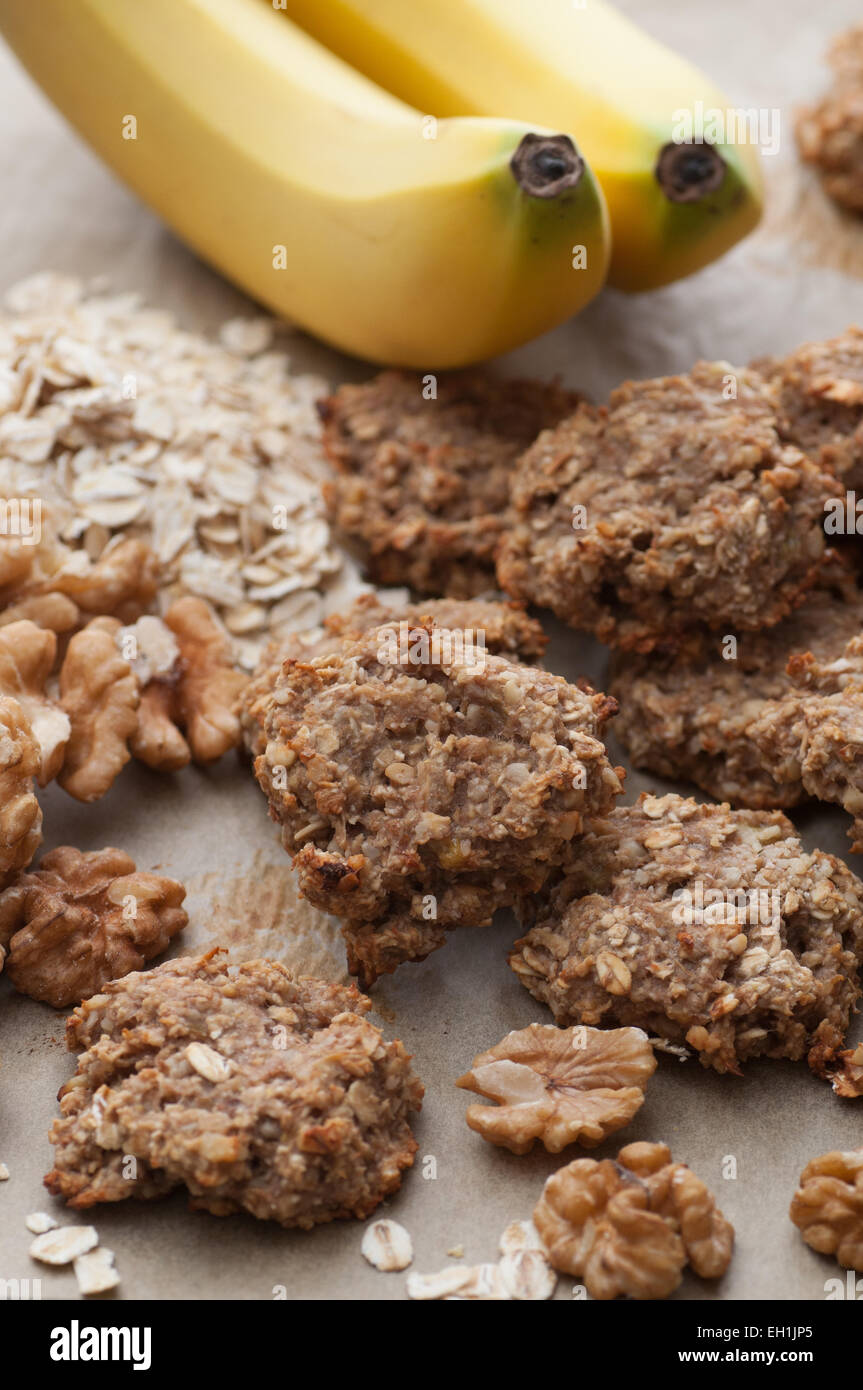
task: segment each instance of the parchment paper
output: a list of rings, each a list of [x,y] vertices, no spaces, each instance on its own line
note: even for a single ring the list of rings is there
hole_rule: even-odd
[[[795,157],[789,115],[792,105],[817,93],[827,80],[820,58],[832,34],[860,18],[858,0],[726,0],[720,7],[674,0],[625,0],[621,8],[710,71],[735,103],[783,110],[781,152],[766,162],[770,207],[760,232],[717,265],[681,284],[638,300],[607,291],[579,319],[501,361],[501,371],[553,376],[600,398],[621,379],[685,369],[700,355],[740,362],[863,322],[863,230],[831,209]],[[440,1269],[451,1246],[463,1244],[468,1263],[494,1258],[499,1234],[509,1221],[530,1215],[545,1177],[562,1161],[540,1153],[519,1158],[487,1145],[463,1123],[468,1097],[451,1084],[475,1056],[514,1027],[549,1019],[505,966],[505,952],[517,934],[513,920],[503,913],[489,929],[458,932],[422,966],[407,965],[372,991],[381,1027],[404,1040],[427,1087],[417,1164],[385,1209],[412,1232],[418,1271]],[[635,1123],[597,1153],[614,1154],[621,1141],[662,1138],[710,1184],[738,1233],[730,1272],[717,1286],[688,1277],[675,1297],[820,1300],[839,1266],[807,1250],[786,1214],[799,1171],[815,1153],[863,1144],[863,1104],[838,1099],[802,1065],[771,1062],[751,1066],[743,1080],[708,1075],[696,1064],[663,1057]],[[344,977],[344,960],[337,928],[296,899],[291,872],[246,765],[231,756],[211,771],[192,770],[164,779],[130,765],[105,800],[85,808],[52,787],[43,796],[47,848],[65,842],[88,850],[116,844],[132,853],[141,867],[158,867],[188,883],[191,925],[176,944],[175,954],[224,943],[237,959],[266,954],[333,979]],[[5,52],[0,48],[0,288],[40,268],[107,276],[116,289],[137,288],[192,327],[208,328],[249,307],[241,296],[195,259],[80,143]],[[188,1212],[182,1195],[166,1201],[98,1207],[88,1216],[116,1255],[123,1282],[118,1296],[160,1299],[272,1299],[282,1286],[290,1299],[403,1299],[404,1275],[376,1273],[359,1255],[362,1225],[342,1222],[301,1234],[240,1216],[224,1219]],[[0,977],[0,1157],[12,1174],[0,1187],[0,1278],[41,1278],[42,1298],[77,1298],[72,1271],[53,1271],[30,1261],[24,1216],[35,1209],[69,1217],[40,1185],[52,1157],[47,1139],[58,1087],[74,1068],[63,1044],[63,1016],[16,994]],[[587,640],[552,623],[548,665],[569,677],[586,674],[603,683],[605,652]],[[846,855],[846,816],[813,806],[794,816],[807,845]],[[296,367],[321,371],[335,383],[369,371],[300,336]],[[657,782],[630,773],[627,800]],[[570,1297],[570,1281],[562,1280],[557,1297]]]

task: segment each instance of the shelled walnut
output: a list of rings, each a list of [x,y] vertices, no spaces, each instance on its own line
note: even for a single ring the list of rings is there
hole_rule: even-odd
[[[133,621],[154,603],[158,586],[158,563],[152,550],[141,540],[129,538],[107,546],[97,561],[77,571],[71,570],[62,571],[52,585],[52,589],[72,599],[85,616],[111,615],[123,622]]]
[[[5,536],[0,554],[0,625],[27,619],[58,633],[71,630],[78,624],[79,610],[71,598],[52,589],[52,584],[64,566],[70,564],[79,568],[90,565],[85,554],[74,560],[71,551],[58,540],[55,527],[40,512],[38,526],[31,535]],[[23,500],[18,498],[19,515]]]
[[[179,882],[138,870],[130,856],[114,847],[84,854],[71,847],[60,847],[43,856],[36,871],[22,873],[0,895],[0,948],[8,948],[7,972],[17,990],[60,1009],[97,993],[104,984],[139,969],[167,948],[171,939],[187,924],[188,916],[181,906],[186,890]]]
[[[173,718],[183,731],[195,762],[206,763],[215,760],[240,743],[239,700],[249,678],[233,666],[229,642],[207,603],[199,598],[188,596],[176,601],[164,614],[164,622],[176,638],[180,656],[180,668],[172,705]]]
[[[0,695],[0,887],[5,886],[11,875],[29,864],[41,840],[41,811],[33,790],[33,780],[40,766],[39,749],[20,704],[16,700]],[[3,962],[3,944],[0,936],[0,969]]]
[[[116,647],[115,636],[121,625],[115,618],[96,618],[71,639],[60,673],[60,703],[70,722],[69,740],[58,782],[70,795],[83,802],[92,802],[105,794],[130,757],[128,742],[137,729],[138,683],[128,662],[123,660]]]
[[[683,1163],[673,1163],[667,1145],[641,1142],[623,1147],[615,1160],[577,1159],[548,1178],[534,1213],[534,1222],[554,1268],[583,1280],[590,1296],[601,1301],[624,1295],[637,1299],[665,1298],[679,1286],[686,1263],[702,1278],[716,1278],[726,1271],[731,1258],[734,1234],[732,1226],[717,1209],[711,1192]]]
[[[800,1229],[804,1242],[821,1254],[834,1254],[842,1266],[863,1272],[863,1149],[848,1151],[830,1151],[812,1160],[804,1169],[790,1207],[790,1219]]]
[[[128,658],[140,686],[141,694],[137,714],[137,727],[130,741],[130,749],[135,758],[157,771],[176,771],[191,762],[191,750],[173,718],[176,688],[181,676],[180,647],[174,634],[161,618],[145,614],[133,625],[121,629],[116,638],[121,654]]]
[[[84,550],[72,550],[58,539],[51,518],[42,516],[39,533],[31,543],[26,539],[5,538],[0,574],[0,625],[27,618],[56,633],[72,631],[93,616],[110,614],[130,623],[152,605],[157,593],[158,567],[154,553],[138,538],[123,539],[107,547],[94,563]]]
[[[638,1028],[600,1029],[535,1024],[509,1034],[497,1045],[476,1057],[469,1071],[455,1083],[499,1103],[495,1106],[470,1105],[466,1113],[467,1124],[484,1138],[517,1154],[527,1153],[538,1138],[549,1152],[557,1153],[573,1142],[591,1149],[628,1123],[643,1103],[645,1085],[657,1066],[648,1036]]]
[[[141,691],[136,727],[129,747],[136,758],[157,771],[174,771],[194,761],[207,764],[240,743],[239,700],[249,678],[233,666],[229,640],[205,600],[187,596],[174,603],[161,618],[146,615],[116,635],[120,651],[128,656]]]
[[[41,628],[31,621],[22,620],[0,628],[0,692],[16,700],[24,713],[40,751],[39,767],[36,774],[39,785],[44,786],[57,775],[62,765],[71,730],[68,715],[45,693],[56,659],[57,639],[53,632]]]
[[[172,605],[163,619],[146,614],[124,628],[119,618],[100,614],[71,637],[56,676],[57,636],[27,619],[0,627],[0,693],[18,700],[40,751],[37,779],[42,786],[54,779],[74,798],[90,803],[106,793],[132,754],[156,770],[175,770],[192,760],[209,763],[240,742],[239,700],[248,678],[233,667],[229,642],[204,600],[185,598]]]

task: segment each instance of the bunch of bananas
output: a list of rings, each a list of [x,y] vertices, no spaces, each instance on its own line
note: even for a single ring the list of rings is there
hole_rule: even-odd
[[[761,209],[757,154],[750,146],[675,141],[674,113],[702,104],[723,107],[723,99],[697,71],[595,0],[306,0],[0,0],[0,29],[36,80],[97,151],[195,250],[268,307],[345,351],[379,362],[429,368],[461,366],[510,349],[577,313],[607,281],[627,290],[652,288],[696,270],[726,250],[755,225]]]

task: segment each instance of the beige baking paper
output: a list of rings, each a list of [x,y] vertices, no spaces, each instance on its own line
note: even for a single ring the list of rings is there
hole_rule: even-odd
[[[719,264],[676,287],[635,300],[607,290],[578,320],[503,360],[501,370],[561,378],[599,399],[622,378],[657,375],[688,367],[699,355],[742,362],[863,321],[863,232],[832,211],[795,159],[789,114],[794,103],[814,95],[827,79],[820,58],[831,35],[859,18],[859,0],[725,0],[720,6],[674,0],[624,0],[623,9],[714,74],[734,103],[782,113],[780,151],[765,162],[770,206],[762,230]],[[510,1029],[549,1018],[516,981],[504,960],[517,928],[507,915],[490,928],[453,934],[443,951],[375,985],[376,1022],[405,1042],[426,1085],[426,1103],[417,1129],[419,1161],[385,1211],[405,1225],[413,1237],[416,1270],[433,1272],[448,1263],[447,1250],[463,1245],[466,1263],[494,1259],[499,1235],[510,1221],[530,1215],[543,1180],[561,1161],[541,1152],[520,1158],[486,1144],[463,1123],[469,1098],[452,1084],[475,1056]],[[642,1109],[620,1140],[664,1140],[708,1182],[737,1230],[737,1249],[728,1275],[716,1286],[688,1277],[675,1297],[820,1300],[839,1266],[807,1250],[786,1214],[800,1168],[816,1153],[863,1144],[863,1102],[841,1101],[801,1065],[771,1062],[750,1066],[744,1080],[706,1074],[697,1064],[663,1056]],[[175,945],[178,954],[225,943],[236,959],[265,954],[332,979],[343,977],[344,961],[337,929],[296,899],[292,877],[259,793],[241,760],[229,756],[213,769],[162,778],[130,766],[104,801],[84,808],[52,786],[44,796],[46,848],[66,842],[87,850],[112,844],[188,883],[192,924]],[[115,289],[138,289],[191,327],[207,329],[250,306],[191,255],[85,149],[4,51],[0,51],[0,289],[41,268],[108,277]],[[103,1242],[115,1251],[123,1282],[117,1296],[156,1299],[271,1299],[282,1289],[294,1299],[404,1299],[405,1275],[376,1273],[360,1256],[361,1223],[340,1223],[301,1234],[240,1216],[224,1219],[189,1212],[181,1195],[164,1202],[116,1204],[90,1212]],[[52,1160],[47,1137],[58,1087],[74,1068],[63,1044],[63,1016],[18,995],[0,978],[0,1158],[12,1175],[0,1188],[0,1278],[39,1278],[44,1299],[78,1297],[73,1274],[32,1263],[24,1217],[37,1209],[65,1216],[40,1183]],[[547,663],[562,675],[604,678],[605,652],[577,634],[555,627]],[[795,817],[807,846],[846,854],[846,816],[814,807]],[[296,368],[322,371],[334,384],[367,370],[298,336]],[[656,782],[630,774],[626,799]],[[556,1297],[570,1298],[571,1281],[562,1280]],[[617,1152],[614,1140],[597,1153]]]

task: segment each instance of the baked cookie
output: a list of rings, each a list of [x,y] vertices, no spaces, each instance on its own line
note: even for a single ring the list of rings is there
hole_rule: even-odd
[[[302,1228],[339,1218],[365,1218],[398,1186],[417,1149],[409,1120],[420,1109],[423,1092],[400,1041],[387,1042],[362,1016],[371,1006],[356,990],[309,978],[297,979],[279,962],[259,960],[231,967],[222,951],[196,958],[182,958],[111,983],[74,1011],[67,1023],[67,1046],[80,1053],[76,1074],[61,1090],[61,1116],[50,1131],[56,1162],[44,1183],[76,1209],[132,1197],[153,1198],[185,1185],[194,1206],[221,1215],[236,1211]]]
[[[818,850],[808,854],[782,812],[733,811],[726,805],[703,805],[676,795],[642,796],[637,803],[593,820],[589,831],[570,848],[567,870],[540,902],[536,923],[514,949],[509,963],[527,989],[551,1009],[558,1024],[631,1025],[694,1049],[705,1067],[738,1074],[742,1063],[758,1056],[802,1058],[820,1072],[842,1043],[859,991],[858,966],[863,950],[863,885],[840,861]]]
[[[407,960],[420,960],[443,943],[447,929],[488,924],[496,909],[538,889],[588,815],[605,813],[622,789],[622,772],[610,765],[600,736],[616,706],[606,696],[568,684],[563,678],[487,652],[460,653],[448,644],[453,634],[427,623],[404,629],[405,647],[394,642],[391,622],[313,661],[285,661],[263,717],[266,746],[254,768],[298,873],[301,891],[316,907],[342,918],[351,971],[369,982]]]
[[[854,213],[863,215],[863,25],[859,25],[836,38],[829,51],[828,59],[834,75],[833,86],[821,101],[800,111],[795,122],[795,134],[802,159],[815,167],[825,191],[836,203]]]
[[[803,787],[810,796],[842,805],[853,817],[849,834],[854,852],[863,852],[863,639],[858,628],[839,653],[817,656],[811,652],[796,655],[788,665],[801,691],[796,699],[787,699],[770,727],[765,728],[764,715],[756,732],[767,757],[777,758],[776,750],[768,741],[773,734],[778,750],[790,746],[794,751]]]
[[[495,589],[494,554],[507,522],[511,473],[518,456],[546,426],[554,425],[574,410],[581,397],[556,385],[529,381],[496,379],[478,371],[438,377],[436,398],[428,399],[423,376],[388,370],[363,385],[345,385],[320,404],[324,444],[338,477],[324,488],[332,519],[342,532],[363,542],[369,577],[381,585],[408,585],[420,593],[470,597]]]
[[[837,491],[833,475],[779,438],[771,392],[760,373],[719,363],[698,363],[689,375],[622,384],[601,409],[583,406],[557,429],[546,431],[520,461],[513,482],[514,525],[502,543],[497,570],[502,587],[513,596],[547,606],[572,626],[587,630],[609,645],[644,651],[660,646],[675,647],[683,634],[700,622],[714,628],[757,629],[775,624],[797,606],[816,579],[824,548],[823,505]]]
[[[264,749],[262,721],[267,703],[286,659],[307,660],[341,650],[344,644],[381,625],[406,622],[412,626],[429,619],[437,626],[471,633],[473,640],[490,651],[528,662],[540,660],[548,642],[540,624],[528,616],[522,605],[512,602],[446,599],[426,600],[416,604],[390,603],[385,596],[368,593],[359,596],[346,611],[327,617],[322,628],[292,634],[287,640],[269,644],[245,693],[241,709],[241,720],[246,748],[255,756]]]
[[[804,344],[774,367],[773,385],[777,395],[778,426],[782,437],[836,475],[845,490],[863,490],[863,332],[855,326],[832,339]],[[863,86],[861,82],[861,112],[863,108]]]
[[[806,654],[828,663],[842,656],[847,640],[863,630],[863,596],[841,563],[831,556],[815,588],[793,615],[768,630],[736,636],[700,632],[677,657],[662,654],[614,653],[609,674],[609,691],[621,704],[614,730],[635,766],[670,779],[688,779],[719,800],[754,808],[792,807],[806,797],[800,765],[800,740],[793,730],[799,716],[800,664],[792,659]]]

